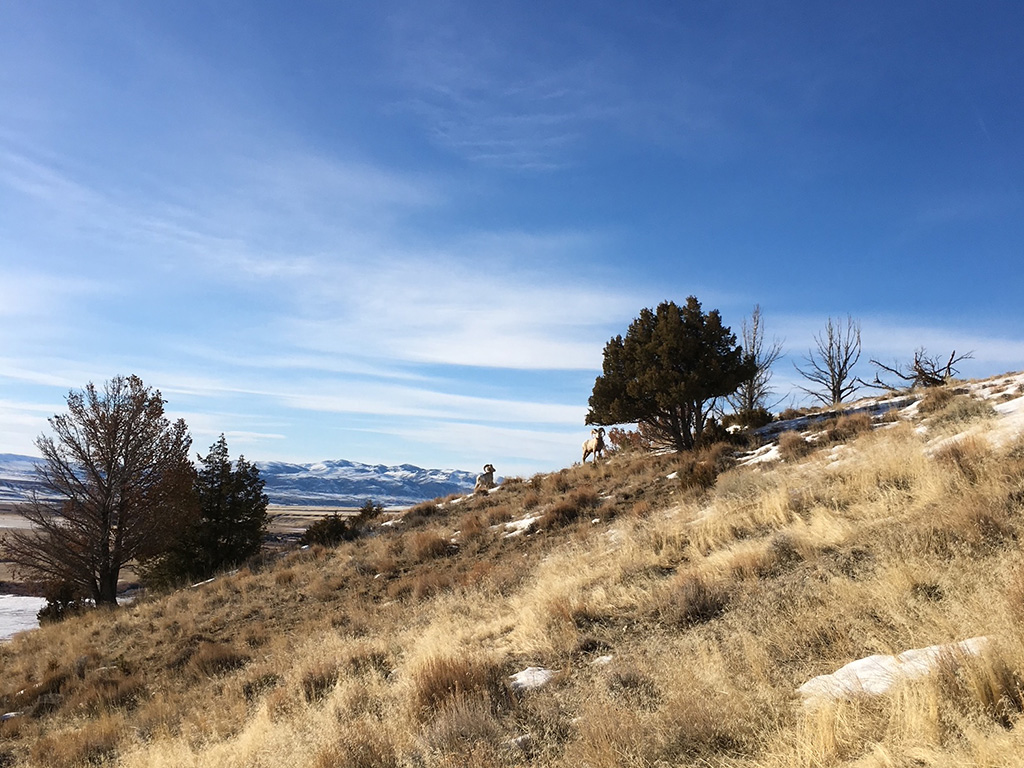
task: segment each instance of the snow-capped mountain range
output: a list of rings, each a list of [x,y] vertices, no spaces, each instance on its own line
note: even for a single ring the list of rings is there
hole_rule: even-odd
[[[368,499],[385,506],[406,506],[456,493],[465,493],[472,490],[476,475],[462,470],[423,469],[412,465],[389,466],[364,464],[343,460],[333,460],[307,464],[293,464],[281,462],[256,462],[266,486],[265,490],[272,504],[320,506],[360,506]],[[34,492],[42,494],[44,490],[35,477],[35,467],[42,459],[13,454],[0,454],[0,502],[24,502]]]

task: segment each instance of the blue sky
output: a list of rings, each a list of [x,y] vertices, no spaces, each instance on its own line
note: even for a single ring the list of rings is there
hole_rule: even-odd
[[[783,405],[801,401],[795,368],[829,318],[851,316],[862,325],[864,378],[875,374],[867,359],[908,360],[919,346],[935,354],[974,351],[961,374],[983,376],[1024,368],[1021,259],[1024,222],[1024,3],[1014,2],[432,2],[107,2],[59,4],[9,0],[0,4],[0,452],[35,454],[34,442],[69,390],[131,372],[162,391],[170,415],[185,417],[202,452],[223,432],[232,451],[256,460],[313,461],[332,458],[476,470],[488,461],[504,476],[550,470],[578,461],[587,403],[607,340],[624,331],[642,307],[695,295],[736,330],[755,304],[786,351],[772,381]]]

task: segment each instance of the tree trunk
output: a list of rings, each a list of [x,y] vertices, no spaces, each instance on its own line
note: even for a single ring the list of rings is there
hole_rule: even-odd
[[[98,592],[95,597],[97,606],[102,605],[117,605],[117,589],[119,570],[114,568],[108,568],[103,570],[98,581]]]

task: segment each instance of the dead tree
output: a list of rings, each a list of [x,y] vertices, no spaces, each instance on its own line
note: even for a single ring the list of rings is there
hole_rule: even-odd
[[[869,386],[894,391],[907,387],[914,388],[925,388],[942,386],[957,376],[959,372],[954,366],[964,360],[973,358],[972,352],[957,356],[955,349],[944,364],[943,358],[936,356],[928,356],[924,348],[915,349],[913,362],[905,365],[896,364],[889,366],[873,359],[870,362],[883,371],[896,377],[904,383],[902,387],[890,384],[881,380],[877,371],[874,380]]]
[[[22,510],[33,531],[10,531],[0,545],[0,554],[21,573],[57,584],[67,584],[101,604],[116,604],[118,577],[124,564],[163,552],[195,517],[194,468],[188,459],[191,440],[183,419],[172,423],[164,416],[164,402],[159,391],[145,387],[137,376],[117,376],[100,391],[90,382],[82,392],[71,391],[67,396],[68,412],[49,419],[54,436],[40,436],[36,444],[44,459],[36,473],[53,498],[37,499]]]
[[[829,406],[833,406],[841,403],[859,388],[859,381],[853,375],[853,369],[861,356],[861,338],[860,325],[848,316],[844,328],[839,320],[828,319],[823,333],[815,335],[816,348],[805,357],[807,368],[794,367],[805,378],[820,388],[799,388]]]
[[[775,338],[766,345],[760,305],[755,305],[749,319],[742,320],[741,340],[744,356],[752,362],[753,374],[740,384],[735,392],[726,399],[738,414],[747,415],[774,407],[775,403],[770,402],[773,391],[769,385],[773,374],[771,368],[783,352],[782,342]]]

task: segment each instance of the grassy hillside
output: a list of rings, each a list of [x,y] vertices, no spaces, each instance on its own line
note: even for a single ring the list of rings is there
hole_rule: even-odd
[[[1019,540],[1024,531],[1024,440],[1011,420],[1024,377],[1006,378],[957,390],[938,391],[880,423],[854,415],[817,426],[814,434],[785,433],[763,462],[741,462],[723,446],[698,456],[619,454],[601,463],[507,482],[488,495],[421,505],[368,537],[330,549],[312,547],[184,591],[27,633],[0,648],[0,709],[24,713],[0,723],[0,765],[243,766],[594,766],[871,766],[1024,765],[1024,735],[1016,729],[1024,703],[1024,585]],[[887,693],[805,703],[797,691],[804,682],[872,654],[892,654],[981,636],[989,638],[980,656],[945,653],[932,673],[896,686]],[[533,666],[553,672],[541,688],[518,690],[510,677]]]

